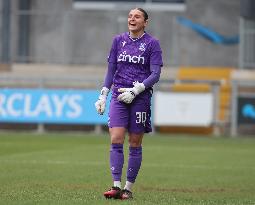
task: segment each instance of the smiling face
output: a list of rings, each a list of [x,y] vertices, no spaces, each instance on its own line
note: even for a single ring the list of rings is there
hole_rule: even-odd
[[[131,37],[137,37],[141,36],[144,32],[144,30],[148,23],[148,20],[145,20],[145,18],[143,12],[137,9],[134,9],[130,11],[128,17],[128,27]]]

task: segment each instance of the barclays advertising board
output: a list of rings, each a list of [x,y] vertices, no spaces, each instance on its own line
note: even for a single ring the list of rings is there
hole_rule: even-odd
[[[94,104],[98,98],[99,91],[93,90],[73,90],[65,89],[67,90],[51,89],[0,89],[0,122],[29,123],[38,123],[61,124],[107,124],[108,116],[108,106],[103,116],[97,114]],[[109,106],[109,97],[107,105]]]

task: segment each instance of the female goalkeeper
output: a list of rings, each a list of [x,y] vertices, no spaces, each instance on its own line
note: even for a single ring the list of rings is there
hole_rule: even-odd
[[[112,88],[112,97],[110,102],[109,117],[109,131],[111,140],[110,157],[110,166],[113,182],[112,188],[104,193],[105,198],[124,199],[132,199],[132,189],[140,168],[142,160],[142,142],[144,134],[152,131],[150,118],[151,116],[151,107],[152,87],[159,80],[162,66],[163,66],[162,57],[162,52],[158,40],[145,32],[145,28],[148,24],[148,16],[147,12],[140,8],[135,8],[130,11],[128,15],[128,28],[129,32],[123,33],[114,37],[108,60],[108,70],[106,74],[103,87],[98,100],[95,104],[97,112],[102,115],[105,110],[107,95]],[[121,187],[122,170],[124,162],[123,146],[126,132],[128,132],[129,151],[128,162],[126,177],[126,182],[124,188]]]

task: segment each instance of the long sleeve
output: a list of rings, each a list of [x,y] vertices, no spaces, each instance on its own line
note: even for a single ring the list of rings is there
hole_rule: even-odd
[[[107,87],[109,89],[111,88],[113,81],[114,75],[116,71],[117,67],[117,65],[118,64],[114,63],[109,62],[108,64],[108,68],[104,81],[104,87]]]
[[[159,65],[152,65],[151,63],[150,68],[151,72],[150,76],[143,81],[143,83],[145,86],[145,88],[147,88],[151,87],[156,83],[159,81],[161,70],[161,66]]]

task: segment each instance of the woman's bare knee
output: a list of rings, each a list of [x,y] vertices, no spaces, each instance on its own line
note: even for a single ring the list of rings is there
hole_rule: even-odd
[[[123,144],[125,139],[125,135],[126,129],[122,127],[113,127],[115,128],[110,128],[109,130],[111,139],[111,143],[114,144]]]
[[[140,147],[142,145],[143,133],[139,134],[129,133],[129,145],[132,147]]]

